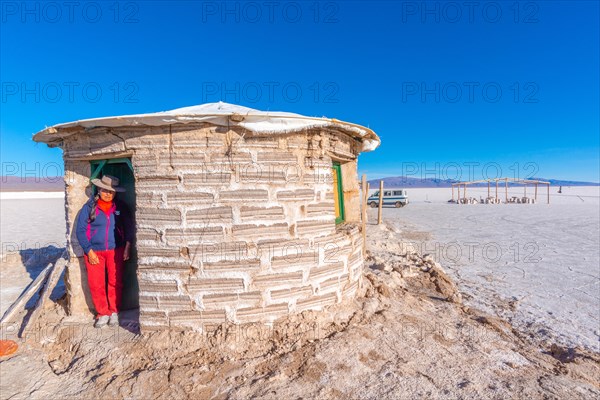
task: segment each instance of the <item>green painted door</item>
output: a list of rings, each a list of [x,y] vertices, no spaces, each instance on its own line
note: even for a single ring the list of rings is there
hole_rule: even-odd
[[[345,221],[344,210],[343,187],[342,183],[341,166],[339,162],[333,162],[332,168],[334,196],[336,224],[339,224]]]
[[[120,186],[124,187],[127,191],[116,194],[119,199],[127,204],[135,221],[135,214],[136,205],[135,196],[135,180],[130,159],[119,158],[121,159],[96,160],[91,162],[91,169],[92,175],[90,179],[98,178],[99,179],[105,174],[117,177],[120,181]],[[137,255],[135,246],[132,242],[130,259],[125,262],[123,277],[123,284],[124,284],[122,296],[121,309],[125,310],[139,308],[139,288],[137,278]],[[93,185],[94,195],[96,194],[96,187]]]

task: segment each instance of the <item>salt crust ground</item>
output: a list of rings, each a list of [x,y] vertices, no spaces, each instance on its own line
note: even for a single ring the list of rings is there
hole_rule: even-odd
[[[369,226],[368,241],[370,250],[362,297],[354,302],[334,308],[331,318],[310,311],[290,318],[269,329],[260,325],[214,327],[205,335],[181,332],[163,332],[145,336],[136,335],[125,327],[105,329],[99,332],[90,327],[90,321],[79,321],[65,317],[59,304],[44,314],[41,331],[22,341],[19,353],[0,361],[0,395],[2,399],[39,398],[225,398],[244,399],[252,397],[279,399],[313,398],[322,399],[352,398],[369,399],[392,398],[598,398],[600,394],[600,356],[581,348],[565,348],[518,331],[505,321],[462,304],[461,293],[431,256],[424,257],[403,246],[398,233],[386,226]],[[3,338],[14,338],[13,330],[4,328]]]
[[[568,347],[582,346],[598,353],[600,348],[600,187],[564,187],[559,195],[557,187],[551,187],[551,204],[458,205],[445,202],[451,197],[451,189],[409,189],[411,204],[401,209],[384,208],[383,218],[400,231],[402,240],[410,242],[442,264],[463,294],[466,304],[506,319],[520,330],[529,332]],[[478,198],[487,196],[487,188],[468,188],[468,194]],[[523,189],[510,188],[509,195],[523,194]],[[540,189],[541,198],[545,200],[545,189]],[[534,192],[529,187],[528,194]]]

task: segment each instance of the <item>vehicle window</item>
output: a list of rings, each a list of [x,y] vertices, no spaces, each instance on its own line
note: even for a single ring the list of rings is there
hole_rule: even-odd
[[[395,191],[393,192],[394,196],[398,196],[402,195],[402,191]]]
[[[379,196],[379,191],[375,191],[377,192],[375,192],[370,196],[376,197],[374,196]]]
[[[391,191],[384,191],[384,197],[387,196],[391,196]]]

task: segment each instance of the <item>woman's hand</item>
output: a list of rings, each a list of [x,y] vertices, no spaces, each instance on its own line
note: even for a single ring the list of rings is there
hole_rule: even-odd
[[[125,261],[129,260],[130,256],[130,242],[126,242],[125,248],[124,251],[123,260]]]
[[[91,249],[87,254],[89,263],[92,264],[99,264],[99,259],[95,252]]]

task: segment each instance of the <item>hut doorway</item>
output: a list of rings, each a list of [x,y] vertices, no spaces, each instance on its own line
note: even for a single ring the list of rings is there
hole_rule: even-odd
[[[344,197],[342,177],[341,166],[340,162],[333,162],[332,168],[334,197],[336,224],[343,223],[345,219],[344,206]]]
[[[119,158],[115,159],[96,160],[91,161],[91,175],[90,179],[100,178],[106,174],[117,177],[120,181],[120,186],[124,187],[127,191],[118,194],[120,200],[126,203],[134,219],[135,217],[136,202],[135,199],[135,181],[132,164],[130,158]],[[137,257],[136,246],[132,244],[130,258],[125,264],[123,275],[123,290],[121,304],[121,309],[126,310],[139,308],[139,288],[137,278]],[[93,187],[94,193],[97,188]]]

